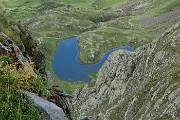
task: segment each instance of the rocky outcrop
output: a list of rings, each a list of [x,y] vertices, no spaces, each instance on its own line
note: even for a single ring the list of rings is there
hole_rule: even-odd
[[[163,22],[166,22],[171,20],[178,19],[180,18],[180,10],[174,10],[176,11],[172,11],[168,13],[164,14],[161,16],[156,17],[152,18],[145,18],[141,20],[141,24],[147,27],[148,26],[152,26],[160,24]]]
[[[43,53],[40,49],[37,44],[37,42],[33,37],[27,27],[20,22],[16,23],[12,23],[12,26],[11,24],[5,29],[8,29],[8,32],[4,30],[3,32],[3,29],[0,33],[0,54],[8,54],[11,56],[13,56],[23,67],[23,65],[26,60],[30,60],[34,62],[35,69],[39,72],[40,72],[43,77],[46,78],[47,74],[46,76],[45,68],[46,66],[45,61],[45,57]]]
[[[70,102],[73,97],[73,96],[66,94],[59,86],[55,86],[55,85],[50,88],[53,90],[53,94],[50,94],[52,95],[48,97],[48,99],[49,101],[54,103],[58,106],[63,109],[64,113],[70,118],[71,118],[70,107]]]
[[[67,116],[65,114],[61,108],[57,106],[53,103],[46,100],[38,96],[33,93],[31,93],[27,91],[22,91],[23,93],[27,95],[30,101],[33,105],[34,106],[38,109],[39,113],[41,113],[41,115],[43,119],[44,120],[68,120]]]
[[[117,51],[110,55],[108,59],[99,71],[97,80],[92,82],[88,84],[81,90],[76,91],[75,94],[74,101],[73,99],[74,108],[77,108],[76,115],[77,113],[77,119],[96,120],[106,119],[113,120],[147,120],[172,119],[176,120],[180,119],[180,60],[180,22],[175,25],[169,29],[161,36],[156,40],[149,44],[139,48],[132,52],[125,51],[121,50]]]
[[[22,91],[30,98],[30,100],[32,103],[43,117],[43,119],[48,120],[66,120],[68,119],[66,115],[64,114],[67,114],[69,118],[69,116],[68,103],[71,98],[72,100],[72,96],[65,94],[63,91],[59,90],[59,87],[54,88],[54,81],[50,75],[47,75],[45,71],[45,57],[43,53],[40,49],[36,40],[35,40],[30,32],[27,27],[19,22],[18,23],[14,22],[6,22],[6,27],[4,21],[3,22],[0,18],[0,24],[4,25],[0,31],[0,57],[5,57],[0,62],[4,63],[5,59],[9,59],[8,65],[10,65],[5,67],[5,68],[11,66],[10,70],[14,71],[16,72],[10,72],[10,75],[7,72],[9,69],[6,71],[2,70],[2,65],[1,68],[2,74],[8,74],[9,76],[7,76],[7,80],[11,80],[11,74],[15,75],[12,77],[15,83],[11,86],[13,86],[14,90],[18,91],[21,89],[36,92],[39,96],[32,93],[26,91]],[[9,18],[4,17],[5,21],[10,21]],[[47,84],[49,83],[47,78],[51,79],[52,83]],[[38,96],[47,97],[46,98],[47,100],[44,99]],[[17,89],[15,88],[16,84],[18,84],[18,85]],[[1,79],[1,82],[6,80]],[[7,101],[8,104],[12,102]],[[15,79],[15,81],[13,77],[17,78]],[[22,113],[25,114],[26,111]]]

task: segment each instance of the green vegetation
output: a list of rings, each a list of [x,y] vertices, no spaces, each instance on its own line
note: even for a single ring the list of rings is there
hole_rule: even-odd
[[[169,54],[163,57],[167,57],[171,63],[172,64],[166,64],[161,60],[157,61],[155,66],[153,67],[156,68],[161,68],[159,69],[155,69],[153,72],[153,77],[149,77],[146,81],[139,86],[137,91],[133,93],[133,90],[129,95],[130,97],[123,101],[119,106],[114,108],[111,113],[110,118],[111,119],[125,119],[121,117],[124,117],[130,110],[131,112],[131,116],[133,116],[132,119],[152,119],[161,120],[165,119],[170,120],[174,119],[171,115],[164,113],[165,106],[170,104],[174,100],[170,99],[169,99],[173,92],[175,95],[175,91],[179,91],[178,90],[180,86],[180,68],[178,60],[180,51],[179,46],[179,45],[174,46],[172,45],[172,41],[177,38],[178,38],[179,28],[180,27],[176,27],[162,36],[158,41],[155,48],[153,52],[155,54],[151,54],[149,58],[154,59],[154,55],[156,54],[157,55],[160,51],[164,51]],[[148,116],[149,112],[156,110],[160,113],[155,116]],[[171,62],[171,58],[175,58],[175,60]],[[177,115],[178,116],[179,115],[179,111],[178,110]],[[148,109],[146,106],[148,103]],[[151,66],[151,63],[148,64]],[[140,67],[143,68],[144,66]],[[169,73],[166,72],[169,71]],[[158,108],[155,107],[158,106]]]
[[[0,16],[0,29],[1,27],[0,32],[3,32],[5,34],[0,33],[0,42],[3,42],[7,35],[9,38],[12,38],[16,41],[14,42],[18,42],[20,38],[20,37],[16,35],[18,33],[16,33],[11,29],[9,29],[9,26],[13,25],[16,23],[10,19],[9,19],[4,15],[1,13],[0,14],[1,18]]]
[[[88,0],[63,0],[61,1],[67,4],[69,4],[77,8],[84,8],[99,9],[103,9],[118,5],[126,2],[128,0],[112,0],[114,1],[106,0],[96,0],[92,1]]]
[[[52,57],[52,53],[55,53],[57,44],[58,41],[59,43],[59,40],[57,39],[48,38],[44,38],[43,40],[42,47],[45,52],[47,55],[45,56],[46,60],[47,67],[46,65],[47,70],[48,70],[52,73],[52,77],[54,78],[56,84],[62,88],[66,93],[71,94],[78,88],[79,88],[83,87],[85,83],[80,81],[78,82],[71,82],[60,80],[59,79],[55,74],[52,67],[51,63],[53,55]],[[52,42],[53,41],[55,42]],[[52,47],[49,47],[50,46]]]
[[[92,72],[92,73],[88,75],[88,77],[94,80],[96,80],[98,75],[98,71],[94,71],[96,72]]]
[[[35,92],[41,96],[48,97],[50,93],[49,89],[48,91],[46,84],[45,86],[45,81],[43,80],[41,76],[36,74],[33,67],[33,63],[26,62],[23,68],[23,69],[18,70],[17,67],[18,63],[14,62],[12,62],[13,59],[8,56],[4,55],[1,55],[0,59],[1,61],[1,69],[0,67],[1,73],[1,78],[6,78],[6,79],[11,78],[13,79],[13,84],[15,84],[16,83],[19,88],[19,90],[22,89]],[[2,82],[6,82],[8,81],[3,81],[3,79],[0,81]]]
[[[76,35],[80,35],[80,38],[78,46],[80,51],[79,62],[86,64],[91,64],[96,62],[99,60],[103,53],[113,48],[125,45],[129,45],[136,48],[150,42],[156,38],[166,29],[178,21],[177,16],[173,12],[180,9],[180,4],[179,0],[153,0],[153,2],[147,1],[138,3],[142,7],[141,9],[125,8],[123,10],[115,9],[124,4],[132,1],[130,0],[62,0],[15,0],[1,0],[0,3],[0,28],[0,43],[4,43],[4,40],[11,39],[17,44],[21,39],[26,49],[26,57],[33,53],[32,47],[33,49],[39,44],[45,53],[46,65],[47,65],[46,69],[51,72],[56,84],[62,88],[66,93],[71,94],[78,88],[82,88],[86,83],[82,82],[71,82],[60,80],[55,74],[51,65],[52,58],[56,50],[57,44],[60,40]],[[34,68],[35,63],[31,62],[31,60],[27,60],[23,68],[18,69],[18,63],[12,53],[5,54],[0,52],[0,113],[0,119],[35,120],[42,119],[38,113],[30,104],[25,95],[21,94],[21,90],[27,90],[36,93],[44,98],[48,98],[52,91],[48,90],[46,83]],[[154,79],[148,81],[145,86],[132,96],[130,96],[122,102],[119,106],[114,108],[110,118],[115,119],[123,118],[126,111],[130,105],[134,108],[133,112],[131,113],[137,120],[142,114],[144,109],[144,103],[148,101],[151,88],[158,89],[157,82],[166,82],[166,79],[162,78],[158,78],[157,74],[158,80]],[[167,79],[169,85],[179,83],[179,66],[175,65],[170,68],[166,68],[166,70],[173,70],[172,74],[170,75],[171,79]],[[179,50],[179,46],[176,48],[169,47],[169,43],[158,46],[158,50],[165,49],[175,54]],[[157,100],[161,98],[168,86],[160,88],[155,99],[148,103],[153,106]],[[98,70],[89,75],[89,78],[94,80],[88,83],[88,87],[93,87],[96,81]],[[31,29],[33,36],[39,41],[35,41],[31,37],[28,42],[26,39],[28,34],[27,31],[21,23],[23,23]],[[156,119],[173,119],[168,115],[164,115]],[[168,13],[172,13],[172,18],[163,18],[163,15]],[[135,95],[138,101],[134,101],[133,105],[130,104]],[[10,16],[19,22],[17,23],[5,16]],[[178,84],[172,88],[171,92],[177,88]],[[161,70],[156,73],[160,75],[164,72]],[[166,97],[162,101],[167,104],[167,99]],[[156,64],[161,67],[161,63],[160,62]],[[163,109],[163,105],[159,107]]]
[[[33,119],[40,120],[41,118],[37,111],[35,109],[29,102],[27,98],[21,91],[22,90],[27,90],[36,93],[41,96],[45,98],[49,97],[51,91],[49,91],[46,84],[44,79],[41,76],[35,69],[35,64],[29,59],[24,61],[23,64],[19,61],[18,62],[17,54],[14,52],[18,52],[18,50],[16,51],[15,46],[20,41],[22,41],[24,46],[26,50],[26,55],[30,54],[32,53],[32,49],[36,47],[36,41],[32,39],[28,39],[30,41],[27,41],[27,37],[26,35],[28,34],[27,30],[23,27],[21,25],[19,22],[17,23],[12,20],[1,13],[0,20],[1,29],[0,32],[0,42],[1,44],[5,42],[7,40],[11,41],[12,39],[12,44],[10,43],[14,49],[13,50],[9,52],[5,50],[1,49],[0,54],[0,108],[0,119],[5,120],[31,120]],[[22,57],[20,52],[18,56]]]
[[[22,94],[20,90],[22,89],[32,91],[37,93],[42,96],[47,97],[49,93],[44,83],[42,78],[34,73],[33,69],[29,63],[26,63],[26,64],[23,70],[18,70],[16,69],[16,65],[11,57],[3,55],[1,55],[0,58],[0,106],[0,118],[3,119],[28,120],[36,119],[37,120],[41,119],[41,118],[38,113],[30,104],[25,95]]]
[[[41,40],[41,45],[44,50],[46,56],[46,60],[47,70],[51,72],[53,76],[60,86],[68,93],[72,93],[77,86],[81,87],[84,83],[80,82],[76,83],[71,83],[63,81],[59,81],[57,77],[54,73],[51,65],[51,61],[54,54],[56,50],[57,43],[62,39],[77,35],[80,35],[79,45],[80,55],[79,60],[81,63],[88,64],[94,63],[98,61],[104,52],[111,49],[124,45],[128,45],[132,46],[136,48],[150,42],[155,38],[157,38],[158,32],[163,30],[177,22],[179,20],[173,20],[169,21],[153,26],[143,26],[140,21],[145,18],[159,16],[165,13],[178,9],[180,5],[178,0],[154,0],[150,5],[149,2],[144,4],[148,6],[143,7],[139,10],[134,11],[132,8],[128,8],[123,11],[114,10],[114,8],[123,4],[130,2],[130,0],[92,0],[94,1],[86,0],[50,0],[52,1],[44,0],[12,0],[14,1],[6,0],[1,0],[0,5],[1,11],[5,11],[6,14],[17,20],[23,21],[31,30],[35,38]],[[9,36],[14,38],[15,34],[10,30],[3,29],[3,31]],[[0,33],[0,41],[3,40],[3,36]],[[89,76],[94,79],[97,78],[93,75]],[[5,27],[0,24],[0,28]],[[18,41],[18,37],[14,40]]]
[[[154,4],[149,5],[143,9],[145,11],[143,15],[142,16],[152,17],[157,16],[159,16],[166,13],[171,12],[171,11],[180,9],[180,4],[178,0],[170,0],[172,1],[166,0],[154,0],[153,3]]]
[[[72,95],[73,92],[77,89],[82,89],[86,83],[81,81],[77,82],[71,82],[60,80],[57,78],[56,77],[56,81],[59,86],[67,93],[71,95]]]
[[[110,119],[114,120],[123,119],[124,119],[124,115],[128,107],[129,103],[131,99],[129,97],[128,99],[123,101],[123,103],[115,108],[114,108],[113,112],[110,116]]]

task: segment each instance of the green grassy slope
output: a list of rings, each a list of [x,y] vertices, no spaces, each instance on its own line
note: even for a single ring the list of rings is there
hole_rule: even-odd
[[[6,11],[7,14],[11,16],[17,20],[21,20],[29,26],[33,33],[33,34],[37,39],[42,37],[42,44],[45,49],[44,50],[46,54],[47,69],[53,73],[53,70],[51,64],[51,59],[53,56],[57,42],[64,38],[70,37],[76,35],[80,35],[79,45],[80,55],[80,62],[88,64],[92,63],[97,62],[103,53],[108,50],[112,48],[118,47],[124,45],[130,45],[136,47],[143,45],[150,42],[166,29],[172,25],[179,20],[174,18],[160,23],[156,25],[143,25],[142,20],[146,22],[146,18],[160,17],[164,14],[166,14],[172,11],[179,9],[180,4],[178,0],[152,0],[144,2],[140,0],[136,6],[124,9],[124,12],[113,9],[117,6],[131,2],[131,0],[76,0],[50,0],[52,1],[44,0],[29,0],[25,1],[21,0],[16,0],[12,1],[8,0],[1,0],[1,8]],[[69,90],[69,82],[65,85],[60,82],[61,86],[67,91],[71,92],[74,90]],[[136,9],[139,5],[141,9]],[[53,75],[56,79],[58,78],[54,75]]]
[[[46,97],[49,95],[50,91],[48,90],[44,80],[37,72],[34,68],[34,64],[32,61],[28,61],[24,62],[24,66],[19,68],[18,66],[20,66],[20,61],[17,60],[15,52],[15,48],[11,51],[3,51],[3,49],[1,49],[2,45],[7,39],[12,40],[13,44],[15,45],[20,41],[25,41],[25,39],[22,40],[22,36],[27,33],[27,31],[19,26],[20,24],[13,21],[7,17],[2,14],[0,14],[0,46],[1,44],[0,51],[0,119],[3,120],[30,120],[34,119],[38,120],[42,118],[40,116],[38,113],[35,109],[36,108],[32,107],[25,95],[24,96],[21,92],[22,89],[34,92],[44,97]],[[27,50],[29,45],[30,47],[32,42],[30,42],[31,41],[35,41],[31,39],[26,47],[26,50]],[[27,55],[29,54],[29,51],[26,51],[26,56]],[[16,30],[13,26],[17,26]],[[21,33],[21,35],[19,34],[17,33]]]

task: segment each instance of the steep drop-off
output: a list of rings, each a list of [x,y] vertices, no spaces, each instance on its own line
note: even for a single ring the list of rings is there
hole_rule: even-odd
[[[180,22],[179,22],[169,29],[156,40],[151,43],[146,45],[139,48],[134,52],[130,52],[121,50],[114,52],[108,59],[99,71],[97,81],[93,81],[86,85],[83,89],[76,92],[74,100],[74,108],[77,109],[76,112],[78,119],[84,119],[94,120],[98,119],[123,120],[163,120],[167,119],[169,120],[173,119],[177,120],[180,119],[180,53]]]
[[[67,113],[68,111],[66,98],[69,97],[60,90],[59,91],[58,86],[51,88],[53,86],[48,86],[48,81],[45,69],[44,55],[39,46],[38,45],[38,40],[34,39],[27,27],[20,22],[16,22],[5,16],[0,13],[0,120],[38,120],[43,119],[47,120],[51,119],[52,120],[56,120],[60,118],[63,120],[68,119],[64,113],[65,112]],[[23,93],[22,90],[27,90]],[[29,93],[33,91],[35,93]]]
[[[23,89],[33,92],[55,103],[62,108],[66,114],[73,117],[73,119],[96,120],[94,119],[127,120],[153,120],[180,119],[180,64],[179,60],[180,56],[180,34],[180,23],[178,23],[164,33],[165,30],[180,20],[180,13],[179,9],[180,4],[179,0],[127,0],[127,3],[122,5],[123,1],[117,1],[118,6],[110,0],[105,0],[106,4],[101,0],[95,0],[91,6],[88,0],[84,2],[80,0],[64,2],[59,0],[45,1],[40,0],[32,1],[16,0],[12,1],[8,0],[1,0],[0,8],[3,13],[11,16],[17,20],[22,20],[26,25],[12,21],[2,15],[0,17],[0,119],[41,119],[37,111],[32,107],[27,98],[21,91]],[[74,96],[73,102],[73,106],[69,106],[69,100],[73,97],[66,94],[57,86],[53,86],[54,82],[52,78],[48,85],[53,87],[48,90],[45,78],[49,75],[51,78],[50,72],[46,77],[44,57],[38,45],[44,48],[46,55],[47,70],[49,70],[53,73],[50,62],[58,40],[71,36],[77,35],[78,33],[81,37],[79,44],[81,59],[82,63],[94,63],[100,58],[101,54],[109,49],[126,44],[137,47],[142,46],[134,52],[122,51],[117,51],[112,54],[98,73],[98,78],[87,84],[84,88],[77,91]],[[61,87],[70,93],[77,87],[75,83],[64,82],[60,81]],[[150,42],[159,35],[159,39],[151,43]],[[26,26],[33,30],[31,34]],[[31,36],[35,36],[38,40],[37,41]],[[70,112],[69,109],[75,110]]]
[[[49,92],[45,84],[45,76],[46,78],[45,70],[44,55],[38,47],[36,41],[32,36],[28,29],[20,22],[16,22],[7,17],[0,13],[0,119],[4,120],[9,119],[38,119],[36,120],[42,119],[38,113],[35,108],[31,106],[26,96],[19,90],[23,89],[31,91],[36,93],[42,96],[46,96]]]

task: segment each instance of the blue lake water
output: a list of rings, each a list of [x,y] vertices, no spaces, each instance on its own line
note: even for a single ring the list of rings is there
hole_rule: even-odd
[[[117,48],[112,49],[104,53],[100,60],[97,63],[88,65],[82,64],[79,63],[78,59],[79,55],[78,46],[78,41],[79,37],[78,36],[74,36],[76,37],[69,38],[65,40],[60,41],[58,44],[56,52],[52,60],[52,64],[55,74],[62,80],[70,81],[71,82],[81,81],[88,82],[92,80],[86,76],[89,76],[87,75],[98,70],[107,59],[110,54],[114,51],[118,50],[119,49],[125,49],[131,51],[132,51],[135,49],[129,46],[124,46]]]

